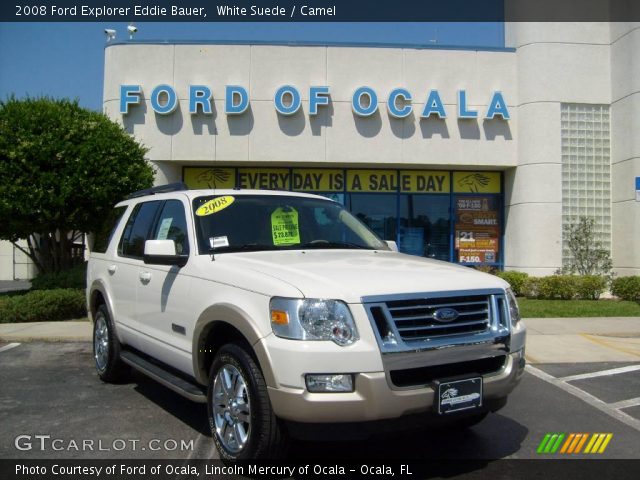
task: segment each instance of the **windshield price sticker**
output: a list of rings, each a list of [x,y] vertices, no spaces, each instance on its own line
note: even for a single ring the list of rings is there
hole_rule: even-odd
[[[210,247],[213,249],[227,247],[229,246],[228,236],[220,236],[218,237],[210,237],[209,239]]]
[[[300,243],[299,227],[298,220],[298,212],[294,209],[285,210],[280,207],[273,212],[271,216],[272,236],[274,245],[291,245]]]
[[[199,207],[195,212],[197,216],[205,216],[213,214],[218,212],[228,207],[235,201],[235,197],[231,196],[221,196],[208,201]]]

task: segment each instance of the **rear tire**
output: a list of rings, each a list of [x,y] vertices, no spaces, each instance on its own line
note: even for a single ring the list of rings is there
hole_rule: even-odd
[[[235,343],[223,346],[217,354],[210,370],[207,407],[210,427],[215,446],[223,460],[269,459],[280,458],[287,452],[288,438],[281,421],[276,417],[272,410],[264,377],[259,367],[243,345]]]
[[[128,374],[128,367],[120,360],[120,343],[117,337],[106,306],[103,304],[97,308],[94,319],[93,338],[93,351],[95,366],[100,379],[106,382],[116,382],[123,379]]]

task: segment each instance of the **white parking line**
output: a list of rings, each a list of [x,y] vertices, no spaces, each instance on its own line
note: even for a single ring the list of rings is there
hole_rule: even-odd
[[[0,353],[6,351],[7,351],[20,345],[20,343],[10,343],[10,344],[3,346],[5,347],[0,347]]]
[[[558,378],[558,380],[566,382],[578,380],[618,374],[630,372],[640,370],[640,365],[632,365],[629,366],[589,373],[581,374]]]
[[[557,378],[531,365],[527,365],[526,370],[535,376],[579,398],[588,404],[597,409],[635,429],[640,432],[640,420],[637,419],[613,407],[614,404],[608,404],[596,397],[563,380]]]
[[[640,397],[639,397],[631,399],[625,400],[624,400],[609,404],[610,407],[617,409],[622,409],[626,408],[640,405]]]

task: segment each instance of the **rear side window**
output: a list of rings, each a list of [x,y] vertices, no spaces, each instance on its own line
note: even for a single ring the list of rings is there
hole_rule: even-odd
[[[151,238],[157,240],[174,240],[177,254],[189,254],[189,246],[184,205],[179,200],[169,200],[165,202],[155,227],[153,236]]]
[[[127,208],[126,206],[122,206],[113,208],[110,212],[99,230],[94,233],[94,241],[92,251],[98,253],[106,253],[108,246],[110,243],[114,233],[120,222]]]
[[[152,201],[138,204],[134,208],[127,222],[119,246],[118,253],[122,256],[143,259],[144,245],[148,237],[159,207],[161,203],[160,201]]]

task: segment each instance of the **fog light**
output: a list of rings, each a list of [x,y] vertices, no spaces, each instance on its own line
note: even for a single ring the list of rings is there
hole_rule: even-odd
[[[353,392],[353,379],[351,374],[307,374],[305,378],[308,391],[314,393],[339,392]]]

